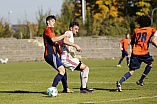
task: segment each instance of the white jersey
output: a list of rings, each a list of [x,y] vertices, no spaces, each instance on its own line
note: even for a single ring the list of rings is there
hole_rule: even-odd
[[[75,53],[73,47],[71,46],[69,46],[63,43],[63,38],[62,40],[58,42],[60,46],[60,54],[61,60],[63,64],[66,68],[71,69],[73,72],[74,70],[78,65],[80,62],[77,58],[74,57]],[[74,43],[74,39],[72,31],[68,30],[70,31],[66,31],[65,33],[69,32],[70,36],[69,41],[73,43]]]
[[[61,59],[66,59],[68,53],[70,56],[70,54],[73,50],[73,47],[71,46],[69,46],[65,44],[62,42],[61,41],[62,44],[60,46],[60,51]],[[73,43],[74,43],[74,39],[73,34],[71,31],[66,31],[65,34],[68,32],[70,35],[69,41]]]

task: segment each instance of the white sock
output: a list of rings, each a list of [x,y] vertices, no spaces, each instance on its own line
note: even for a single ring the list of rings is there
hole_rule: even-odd
[[[86,84],[88,80],[89,69],[87,65],[85,68],[86,69],[84,69],[80,72],[81,86],[82,88],[86,88]]]

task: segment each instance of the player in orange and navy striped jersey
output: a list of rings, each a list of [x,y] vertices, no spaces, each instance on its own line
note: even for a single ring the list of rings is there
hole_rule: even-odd
[[[129,68],[129,72],[125,73],[121,80],[116,82],[119,93],[120,92],[122,91],[121,87],[122,83],[126,80],[131,76],[132,76],[135,70],[140,68],[142,62],[146,63],[147,65],[139,81],[136,82],[137,84],[142,86],[144,85],[143,81],[146,76],[147,76],[151,69],[154,61],[152,57],[149,53],[148,50],[149,46],[149,42],[150,42],[152,36],[152,42],[157,48],[157,31],[153,28],[149,27],[151,24],[151,19],[147,16],[143,15],[138,17],[135,22],[136,22],[141,26],[137,28],[136,28],[133,33],[131,37],[131,44],[133,45],[133,49],[130,62]]]
[[[126,57],[127,60],[127,64],[129,67],[129,55],[127,51],[127,48],[129,44],[130,51],[131,53],[131,47],[129,38],[129,34],[126,34],[126,38],[122,39],[119,44],[120,46],[120,48],[122,52],[122,56],[117,66],[117,67],[121,67],[121,65],[120,65],[126,55],[127,59]]]

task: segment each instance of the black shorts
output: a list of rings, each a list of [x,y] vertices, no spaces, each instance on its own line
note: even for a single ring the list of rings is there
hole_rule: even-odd
[[[80,67],[82,63],[83,62],[79,61],[80,62],[76,68],[73,70],[80,70]]]

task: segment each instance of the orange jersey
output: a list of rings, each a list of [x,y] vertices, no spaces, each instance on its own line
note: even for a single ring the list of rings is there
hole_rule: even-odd
[[[149,53],[148,50],[150,39],[152,35],[155,35],[153,34],[157,31],[153,28],[149,27],[144,27],[140,28],[136,28],[133,33],[131,37],[131,41],[134,43],[133,52],[134,55],[145,55]]]
[[[120,43],[120,45],[121,43],[123,48],[126,52],[127,50],[127,46],[130,45],[130,40],[126,38],[125,38],[121,40]]]
[[[47,27],[44,32],[43,35],[44,40],[45,50],[44,56],[47,56],[48,54],[52,54],[56,53],[56,43],[54,42],[52,42],[51,38],[55,37],[54,31],[52,27]]]

